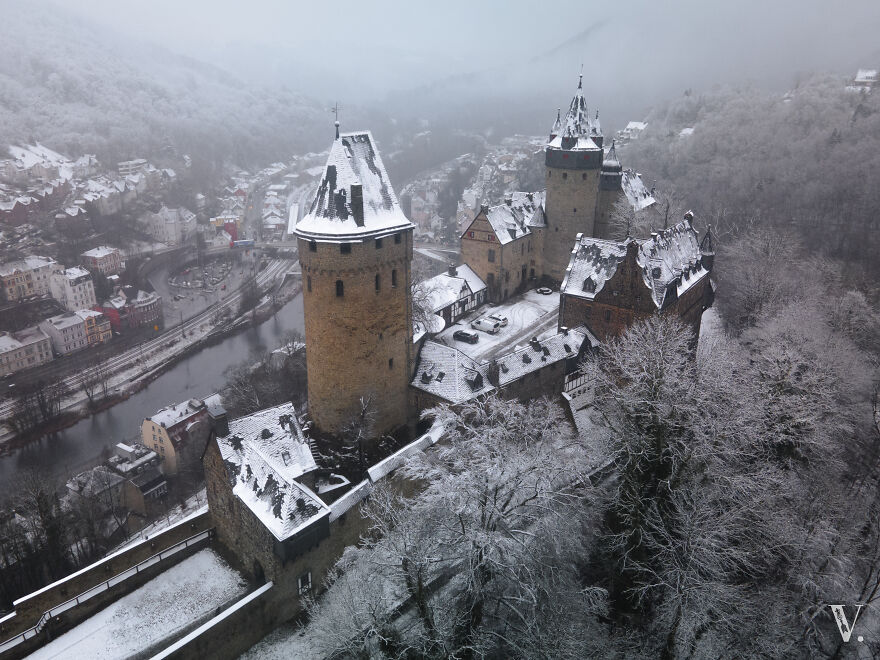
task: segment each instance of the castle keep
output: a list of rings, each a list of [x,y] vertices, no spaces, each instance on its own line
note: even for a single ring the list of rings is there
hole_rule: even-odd
[[[607,239],[612,237],[612,211],[619,200],[626,199],[633,209],[642,210],[654,204],[654,199],[637,174],[622,167],[613,144],[606,152],[597,112],[590,118],[580,79],[566,115],[557,114],[545,148],[545,193],[517,193],[500,205],[492,207],[484,206],[461,235],[461,258],[486,282],[490,301],[499,302],[525,289],[529,282],[543,281],[558,286],[564,279],[573,243],[578,235]]]
[[[309,413],[316,427],[327,433],[340,433],[359,413],[362,400],[369,400],[374,417],[370,435],[380,435],[408,422],[407,398],[412,346],[411,271],[413,226],[402,212],[370,132],[336,134],[318,190],[309,212],[298,223],[295,230],[304,283],[303,291],[308,377]]]

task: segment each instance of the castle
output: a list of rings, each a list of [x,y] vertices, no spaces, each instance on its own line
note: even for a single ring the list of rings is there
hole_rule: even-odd
[[[573,243],[578,234],[605,239],[612,238],[611,216],[616,203],[625,198],[634,209],[643,210],[654,204],[654,199],[637,174],[622,168],[613,143],[606,153],[597,111],[591,119],[582,89],[582,76],[565,117],[558,113],[545,148],[545,193],[515,193],[501,205],[493,207],[483,206],[461,235],[461,257],[487,284],[489,301],[500,302],[538,281],[557,286],[564,280]]]

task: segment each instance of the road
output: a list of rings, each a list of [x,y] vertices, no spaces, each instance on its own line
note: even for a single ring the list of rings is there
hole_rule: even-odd
[[[242,296],[241,286],[228,297],[181,324],[169,329],[157,337],[140,344],[106,360],[101,366],[111,375],[144,361],[160,350],[167,349],[181,338],[195,332],[205,323],[211,323],[217,314],[229,309],[235,315]],[[277,279],[281,278],[291,265],[289,260],[274,259],[256,276],[257,284],[262,290]],[[71,393],[77,392],[82,386],[87,373],[80,371],[63,379],[63,383]],[[15,405],[13,400],[5,399],[0,402],[0,419],[8,419]]]

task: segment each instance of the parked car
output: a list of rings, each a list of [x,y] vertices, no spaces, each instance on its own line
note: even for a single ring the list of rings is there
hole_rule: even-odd
[[[488,318],[481,318],[471,322],[471,327],[492,334],[496,334],[501,326],[499,322]]]
[[[544,295],[549,295],[553,292],[552,291],[549,287],[541,287],[537,288],[537,293]]]
[[[500,327],[506,327],[508,324],[508,318],[499,314],[491,314],[486,317],[490,320],[498,322],[500,325]]]
[[[478,333],[465,330],[458,330],[453,333],[453,339],[460,341],[464,341],[473,344],[477,343],[479,339]]]

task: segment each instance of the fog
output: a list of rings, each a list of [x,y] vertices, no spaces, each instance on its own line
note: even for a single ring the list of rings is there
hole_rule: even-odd
[[[877,64],[880,3],[870,0],[847,2],[845,8],[816,0],[717,2],[686,0],[660,3],[562,0],[550,4],[524,0],[484,3],[450,0],[438,5],[384,0],[313,3],[261,0],[244,3],[229,0],[195,0],[184,3],[172,0],[120,4],[117,0],[79,0],[70,8],[120,34],[157,43],[172,51],[214,64],[253,82],[278,83],[321,100],[337,99],[343,104],[374,104],[392,114],[432,114],[496,96],[520,98],[529,107],[527,123],[538,122],[538,104],[530,104],[538,96],[546,118],[565,102],[582,64],[589,98],[615,122],[619,113],[631,118],[657,99],[722,83],[786,87],[805,71],[849,73],[855,66]]]

